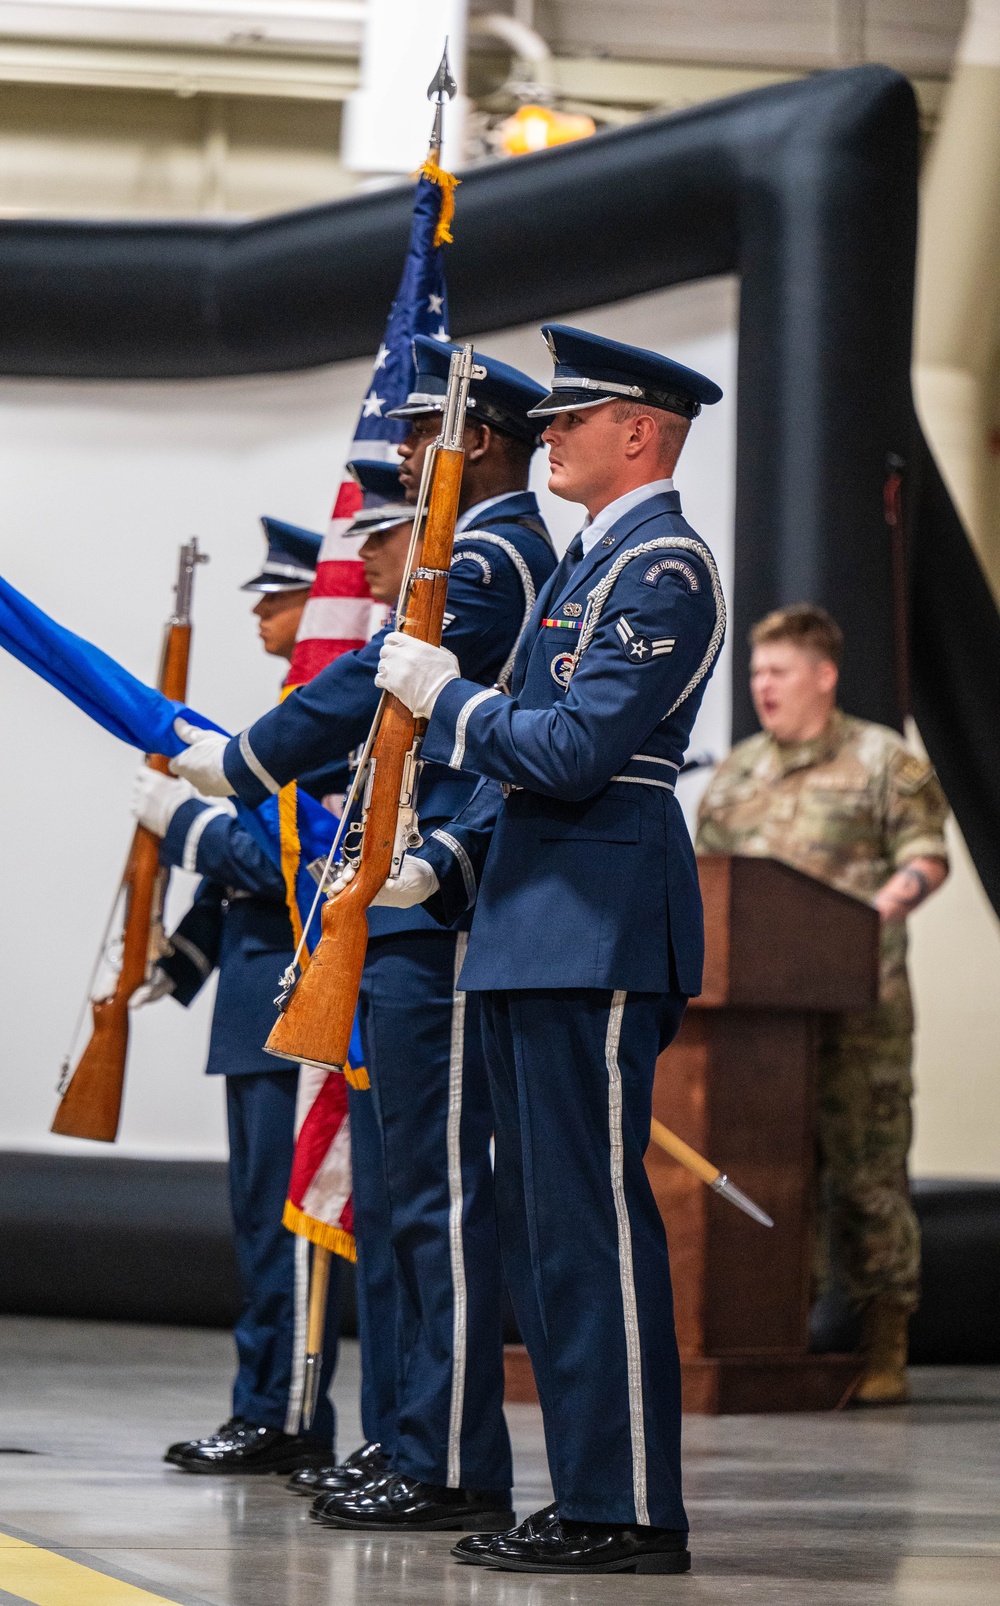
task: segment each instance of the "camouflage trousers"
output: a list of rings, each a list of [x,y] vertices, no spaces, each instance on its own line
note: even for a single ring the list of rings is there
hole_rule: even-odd
[[[815,1270],[818,1293],[828,1281],[831,1262],[836,1266],[852,1304],[859,1309],[877,1300],[915,1311],[920,1291],[920,1229],[911,1203],[906,1161],[912,1138],[912,1035],[909,1011],[882,1004],[869,1012],[826,1018],[821,1027],[819,1051],[818,1127],[820,1195],[817,1216]]]

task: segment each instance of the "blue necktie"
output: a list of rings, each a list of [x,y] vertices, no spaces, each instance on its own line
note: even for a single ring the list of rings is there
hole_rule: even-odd
[[[583,559],[584,553],[582,539],[582,531],[571,540],[562,560],[563,580],[567,579]]]

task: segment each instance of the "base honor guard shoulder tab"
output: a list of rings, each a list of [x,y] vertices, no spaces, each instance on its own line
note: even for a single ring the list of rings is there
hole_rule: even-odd
[[[477,550],[470,548],[465,548],[454,551],[451,562],[451,569],[464,562],[470,563],[478,569],[482,585],[489,585],[493,577],[493,569],[487,557]]]
[[[685,583],[690,592],[695,593],[701,589],[701,583],[695,570],[691,564],[678,557],[663,557],[650,565],[642,577],[642,584],[655,588],[664,573],[675,575]]]

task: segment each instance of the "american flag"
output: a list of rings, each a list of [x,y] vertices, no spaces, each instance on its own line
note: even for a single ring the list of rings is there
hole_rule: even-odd
[[[401,282],[393,303],[347,457],[396,461],[398,444],[408,427],[404,421],[388,418],[388,411],[404,402],[415,377],[411,343],[417,333],[448,341],[447,301],[442,247],[451,239],[448,227],[454,178],[430,162],[422,171],[417,185],[409,244]],[[355,543],[343,538],[361,505],[361,489],[345,471],[338,493],[286,680],[287,687],[302,685],[341,654],[363,645],[381,621],[381,612],[369,597]]]
[[[418,333],[448,341],[443,248],[449,242],[455,179],[429,158],[418,180],[407,258],[361,409],[348,459],[396,460],[396,448],[409,426],[385,415],[407,398],[415,376],[411,342]],[[299,1127],[283,1221],[290,1230],[344,1257],[355,1260],[347,1084],[362,1090],[368,1086],[356,1023],[346,1077],[303,1068],[300,1074]],[[380,622],[382,610],[369,597],[355,543],[344,540],[344,533],[362,504],[360,486],[344,471],[285,684],[287,691],[305,683],[341,654],[364,645]],[[301,858],[294,782],[278,795],[282,856],[296,941],[302,932],[294,891]]]

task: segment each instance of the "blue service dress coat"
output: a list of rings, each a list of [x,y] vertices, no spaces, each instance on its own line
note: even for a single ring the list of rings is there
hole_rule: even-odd
[[[467,990],[583,987],[694,995],[700,991],[703,948],[701,904],[693,848],[674,789],[696,714],[722,642],[726,613],[712,553],[682,518],[677,492],[656,494],[627,512],[573,569],[566,557],[536,602],[518,651],[508,698],[461,678],[448,683],[437,700],[422,749],[427,760],[486,778],[458,819],[429,831],[419,855],[433,864],[442,890],[428,907],[447,922],[476,909],[460,985]]]
[[[442,641],[458,658],[465,674],[480,687],[509,676],[514,649],[539,593],[555,567],[555,557],[533,493],[515,492],[489,505],[456,537]],[[374,680],[385,628],[363,648],[341,657],[228,744],[224,757],[225,774],[243,802],[255,806],[296,776],[345,755],[365,739],[380,698]],[[459,813],[475,786],[477,778],[445,763],[427,762],[422,769],[417,805],[423,833]],[[370,909],[369,926],[372,937],[410,930],[437,930],[436,922],[420,907],[413,910]]]
[[[281,870],[225,807],[191,799],[177,809],[162,843],[160,857],[163,864],[198,871],[203,877],[191,907],[170,937],[174,952],[160,963],[174,983],[174,998],[184,1006],[190,1005],[215,968],[219,973],[206,1073],[233,1076],[263,1075],[279,1068],[273,1057],[263,1053],[263,1044],[276,1019],[274,999],[282,969],[292,960],[294,942]]]

